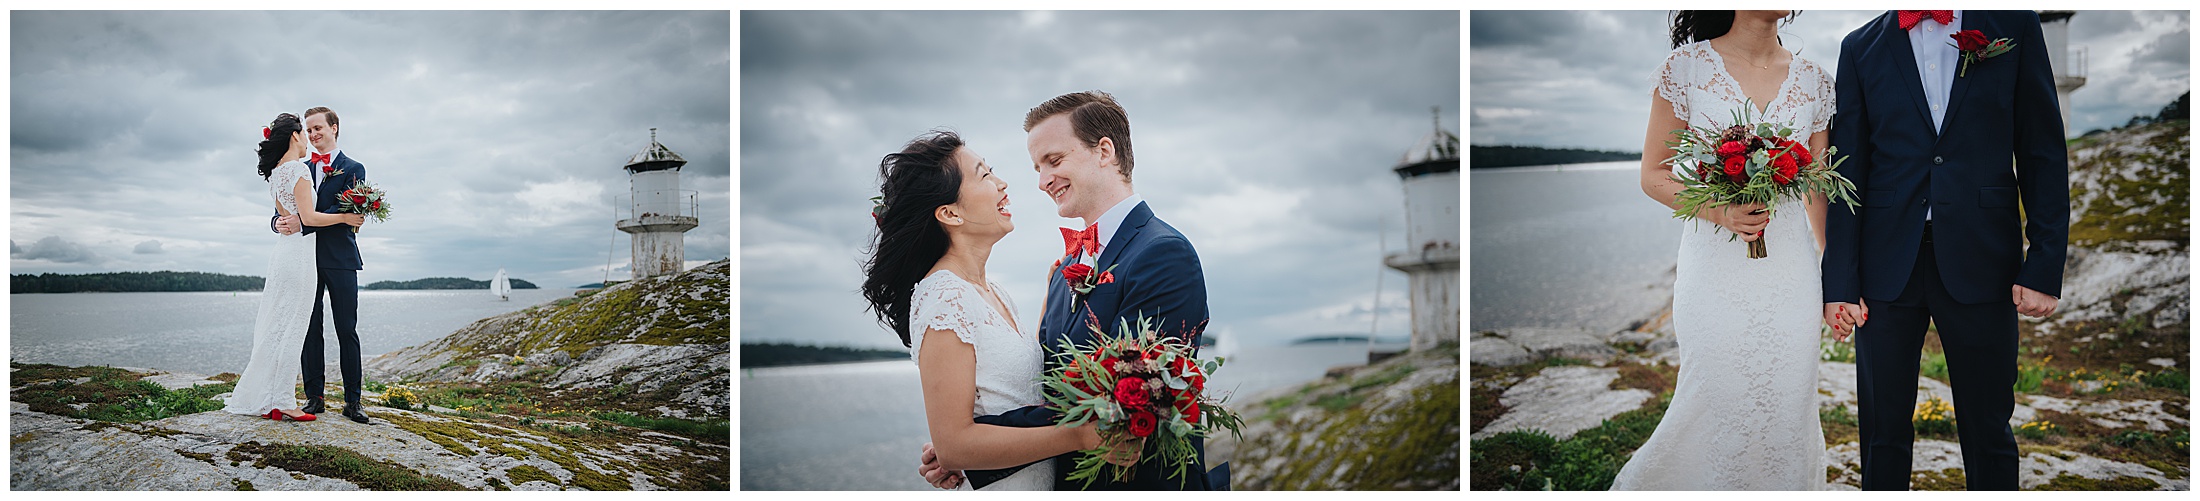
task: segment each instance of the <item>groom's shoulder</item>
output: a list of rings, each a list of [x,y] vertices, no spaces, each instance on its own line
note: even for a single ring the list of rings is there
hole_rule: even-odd
[[[1887,23],[1890,16],[1885,12],[1875,17],[1848,33],[1843,39],[1842,46],[1845,48],[1868,41],[1871,34],[1877,29],[1882,28],[1882,24]]]
[[[336,162],[346,164],[350,167],[363,168],[363,163],[359,162],[356,158],[350,156],[348,152],[340,151],[337,154]]]

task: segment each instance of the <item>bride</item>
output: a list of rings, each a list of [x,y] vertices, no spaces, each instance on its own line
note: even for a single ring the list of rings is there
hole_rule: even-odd
[[[1680,370],[1670,405],[1651,437],[1637,450],[1612,483],[1613,490],[1817,490],[1825,484],[1825,446],[1818,416],[1817,370],[1822,306],[1817,251],[1824,247],[1825,198],[1780,201],[1769,215],[1763,205],[1729,206],[1695,215],[1715,225],[1685,224],[1679,252],[1673,311]],[[1670,29],[1674,47],[1658,73],[1645,140],[1641,182],[1645,194],[1673,209],[1681,186],[1670,179],[1670,131],[1687,127],[1726,128],[1735,110],[1747,105],[1758,120],[1789,123],[1796,131],[1792,138],[1821,156],[1828,145],[1827,129],[1834,111],[1832,79],[1813,62],[1793,56],[1780,45],[1776,23],[1793,15],[1791,11],[1679,11]],[[1770,257],[1749,260],[1743,242],[1766,239]]]
[[[942,470],[1003,469],[1033,463],[1010,476],[983,487],[989,490],[1050,490],[1054,483],[1053,464],[1039,460],[1073,451],[1096,448],[1102,443],[1095,426],[1016,428],[974,423],[973,418],[1045,403],[1037,379],[1043,368],[1043,351],[1032,331],[1021,328],[1011,298],[986,277],[986,263],[993,245],[1013,229],[1006,183],[952,131],[932,131],[909,142],[901,152],[886,155],[881,163],[883,202],[872,212],[878,227],[862,291],[872,311],[909,346],[918,368],[932,450]],[[933,484],[946,489],[961,485],[961,477],[950,475]]]
[[[253,329],[253,345],[248,366],[239,378],[223,409],[227,412],[264,417],[275,420],[313,421],[316,416],[295,409],[295,376],[300,373],[298,352],[311,319],[316,289],[315,234],[277,235]],[[305,225],[363,224],[363,214],[325,214],[312,210],[300,211],[298,201],[304,200],[310,210],[315,199],[312,173],[301,160],[307,156],[307,145],[299,117],[283,112],[264,130],[265,138],[258,147],[258,172],[267,182],[270,195],[282,215],[298,214]]]

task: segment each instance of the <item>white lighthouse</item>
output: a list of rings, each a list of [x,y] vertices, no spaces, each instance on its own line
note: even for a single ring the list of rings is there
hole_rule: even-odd
[[[2067,138],[2072,123],[2071,108],[2071,93],[2085,84],[2087,80],[2086,61],[2086,51],[2082,48],[2071,49],[2068,45],[2070,20],[2076,11],[2043,10],[2038,12],[2040,18],[2043,38],[2048,53],[2050,66],[2056,87],[2062,121]]]
[[[1408,273],[1412,324],[1410,350],[1424,350],[1445,342],[1458,343],[1460,334],[1460,298],[1458,289],[1460,278],[1460,145],[1458,135],[1442,128],[1439,118],[1432,118],[1432,131],[1404,154],[1394,171],[1402,180],[1406,204],[1407,248],[1384,257],[1384,265]]]
[[[624,168],[630,175],[630,193],[623,196],[616,228],[631,235],[632,278],[637,279],[683,271],[683,233],[699,225],[695,191],[679,189],[679,171],[687,160],[656,141],[656,128],[651,128],[651,144],[629,159]]]

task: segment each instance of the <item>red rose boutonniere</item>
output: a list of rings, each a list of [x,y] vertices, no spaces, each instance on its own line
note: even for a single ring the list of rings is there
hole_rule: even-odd
[[[1962,53],[1963,64],[1959,73],[1959,78],[1965,76],[1969,65],[1974,61],[1999,56],[2014,48],[2012,39],[2007,38],[1989,39],[1978,30],[1962,30],[1949,36],[1954,40],[1950,45],[1959,49]]]
[[[1075,263],[1067,266],[1062,272],[1070,287],[1077,297],[1081,299],[1089,294],[1097,285],[1113,283],[1114,279],[1112,272],[1114,265],[1095,274],[1091,266],[1083,263]]]

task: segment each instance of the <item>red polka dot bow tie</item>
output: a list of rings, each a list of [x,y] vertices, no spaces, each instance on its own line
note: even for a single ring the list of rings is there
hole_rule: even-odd
[[[1076,230],[1069,228],[1060,228],[1065,244],[1065,254],[1074,256],[1081,252],[1096,255],[1100,247],[1097,237],[1097,225],[1094,224],[1083,230]]]
[[[332,155],[328,154],[312,153],[309,156],[309,163],[318,164],[325,164],[332,161]]]
[[[1925,18],[1929,17],[1939,23],[1945,25],[1950,24],[1953,20],[1953,10],[1897,10],[1899,26],[1902,30],[1909,30]]]

